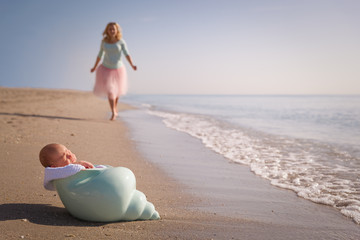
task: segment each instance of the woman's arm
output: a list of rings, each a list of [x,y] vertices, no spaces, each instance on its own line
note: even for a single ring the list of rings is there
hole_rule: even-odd
[[[91,73],[95,71],[97,67],[97,66],[99,63],[101,59],[100,57],[97,57],[96,61],[93,68],[91,69]]]
[[[137,70],[137,66],[134,65],[132,61],[132,59],[130,55],[127,55],[126,58],[133,69],[135,72]]]

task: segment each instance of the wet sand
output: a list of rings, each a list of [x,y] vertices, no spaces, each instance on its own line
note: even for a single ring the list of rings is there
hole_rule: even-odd
[[[148,139],[143,137],[143,143],[148,146],[148,150],[140,149],[139,137],[133,141],[135,131],[130,131],[121,118],[116,121],[109,121],[110,114],[107,101],[94,97],[92,93],[66,90],[22,89],[0,88],[0,146],[2,171],[0,177],[2,183],[0,193],[0,239],[155,239],[335,239],[357,239],[359,235],[359,226],[348,220],[348,228],[344,226],[320,225],[307,226],[270,221],[262,217],[256,218],[250,205],[244,208],[242,214],[221,214],[216,202],[212,202],[212,197],[206,193],[213,190],[204,188],[199,192],[197,188],[182,180],[175,173],[182,173],[177,169],[170,171],[163,162],[155,162],[160,151],[165,157],[169,155],[169,151],[178,156],[183,152],[184,148],[176,147],[165,151],[162,143],[155,142],[153,138]],[[45,190],[42,185],[44,170],[38,160],[38,152],[46,144],[52,142],[62,143],[74,152],[79,160],[85,160],[93,163],[129,167],[134,173],[137,180],[137,189],[145,193],[149,201],[153,203],[161,216],[161,220],[107,223],[95,223],[80,221],[69,215],[55,192]],[[240,187],[247,197],[242,200],[245,202],[258,202],[263,206],[273,201],[252,194],[250,182],[245,189]],[[193,155],[203,159],[208,158],[200,148],[189,149],[186,144],[182,145],[182,139],[175,137],[175,146],[182,146]],[[200,180],[195,168],[183,176],[191,181]],[[189,163],[177,161],[177,168],[193,166]],[[159,128],[156,137],[162,141],[167,140]],[[132,109],[130,105],[120,104],[120,111]],[[325,206],[314,204],[317,210]],[[243,182],[250,179],[244,174]],[[218,165],[211,168],[222,170]],[[217,196],[224,200],[226,196]],[[284,215],[290,210],[284,209]],[[219,172],[220,176],[225,172]]]
[[[221,216],[225,216],[287,227],[292,227],[307,234],[312,233],[319,237],[326,239],[338,234],[348,238],[355,238],[360,236],[360,226],[334,208],[329,206],[315,203],[297,196],[295,192],[273,186],[270,182],[252,173],[249,167],[231,162],[219,154],[204,146],[201,141],[186,134],[166,127],[161,118],[149,115],[144,110],[130,110],[122,114],[124,120],[131,130],[133,139],[142,155],[161,168],[178,181],[182,183],[188,192],[202,200],[192,208]],[[323,235],[317,235],[323,231]]]

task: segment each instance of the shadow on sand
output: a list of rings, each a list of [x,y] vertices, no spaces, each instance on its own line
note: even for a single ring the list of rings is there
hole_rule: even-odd
[[[73,217],[67,212],[65,208],[56,207],[45,204],[39,204],[17,203],[11,203],[7,204],[0,204],[0,221],[15,220],[21,220],[28,221],[32,223],[43,225],[58,226],[81,226],[94,227],[106,225],[108,223],[104,223],[88,222],[79,220]]]
[[[30,114],[16,113],[12,113],[0,112],[0,115],[11,116],[29,117],[40,118],[54,119],[69,120],[76,120],[85,121],[90,119],[80,118],[67,117],[57,116],[44,115],[34,114]]]

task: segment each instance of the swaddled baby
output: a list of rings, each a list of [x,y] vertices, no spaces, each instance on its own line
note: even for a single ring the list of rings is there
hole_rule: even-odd
[[[52,183],[53,180],[64,178],[71,176],[82,170],[93,168],[95,167],[92,163],[85,161],[77,161],[75,154],[74,154],[62,144],[49,144],[42,148],[39,154],[39,158],[41,163],[45,168],[44,187],[48,190],[56,190]],[[106,166],[98,165],[97,168],[103,168]]]
[[[160,219],[159,214],[152,203],[147,201],[145,194],[136,189],[136,181],[135,176],[130,169],[123,167],[115,167],[94,165],[85,161],[77,161],[76,156],[64,146],[60,144],[48,144],[40,152],[39,156],[41,164],[45,167],[44,187],[49,190],[57,190],[61,200],[70,214],[80,219],[88,221],[103,222],[142,220],[151,220]],[[82,170],[94,168],[106,168],[99,170],[88,170],[77,173]]]

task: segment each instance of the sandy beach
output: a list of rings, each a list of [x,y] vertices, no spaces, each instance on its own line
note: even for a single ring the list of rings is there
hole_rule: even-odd
[[[253,176],[243,166],[240,176],[234,176],[226,166],[227,161],[218,161],[216,154],[210,152],[185,136],[179,137],[156,125],[149,125],[151,120],[142,122],[143,116],[137,114],[132,106],[120,104],[120,118],[115,121],[109,121],[110,114],[107,101],[95,97],[92,93],[68,90],[28,89],[0,88],[0,146],[2,171],[0,177],[1,182],[0,203],[0,239],[245,239],[360,239],[360,227],[334,209],[300,199],[292,192],[278,189]],[[95,223],[80,221],[68,214],[56,193],[43,189],[43,178],[44,170],[38,159],[39,150],[45,145],[53,142],[62,143],[74,152],[79,160],[85,160],[97,164],[129,167],[134,173],[137,180],[137,189],[145,193],[149,201],[153,203],[161,216],[161,220],[106,223]],[[206,167],[203,158],[214,158],[213,165]],[[241,181],[243,185],[236,184],[236,195],[230,186],[236,181]],[[215,185],[222,182],[218,179],[227,179],[229,186]],[[208,185],[204,185],[204,179],[214,179]],[[228,194],[215,190],[227,188]],[[171,142],[172,148],[163,147]],[[167,161],[172,158],[174,162]]]

